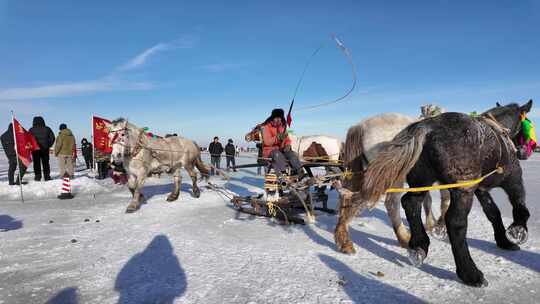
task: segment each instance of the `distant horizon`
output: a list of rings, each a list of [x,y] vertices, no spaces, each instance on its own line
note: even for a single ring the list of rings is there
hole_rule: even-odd
[[[344,0],[335,2],[289,1],[242,1],[230,3],[203,3],[196,1],[157,3],[136,3],[129,1],[75,3],[65,0],[31,3],[0,0],[0,34],[4,39],[0,52],[0,122],[0,130],[6,130],[13,111],[24,127],[30,128],[33,116],[42,116],[56,134],[60,123],[66,123],[79,141],[84,137],[91,138],[91,114],[110,119],[125,117],[156,134],[177,133],[206,147],[215,135],[245,146],[244,134],[268,116],[273,108],[288,109],[296,85],[309,58],[316,49],[323,46],[311,60],[295,100],[292,129],[298,136],[322,134],[344,139],[348,128],[366,117],[385,112],[396,112],[417,117],[423,104],[436,104],[448,110],[467,113],[474,111],[482,112],[499,103],[535,101],[529,117],[540,121],[540,59],[537,54],[540,47],[540,2],[444,1],[393,3]],[[332,40],[331,34],[336,34],[350,51],[357,70],[358,82],[353,94],[339,103],[316,109],[300,111],[303,107],[332,100],[344,94],[350,87],[352,80],[349,62]]]

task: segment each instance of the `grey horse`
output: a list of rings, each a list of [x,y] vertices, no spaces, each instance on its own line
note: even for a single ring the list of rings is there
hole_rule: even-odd
[[[197,185],[197,174],[194,168],[198,169],[204,177],[208,178],[209,169],[202,163],[199,147],[192,141],[179,136],[164,138],[148,136],[144,129],[134,125],[122,118],[120,118],[111,122],[109,135],[112,147],[112,160],[115,165],[123,165],[128,175],[128,186],[133,196],[125,212],[130,213],[139,209],[144,196],[140,191],[144,184],[146,177],[155,173],[168,173],[173,174],[175,187],[166,200],[170,202],[177,200],[179,196],[181,185],[181,168],[185,169],[191,177],[193,196],[197,198],[200,196],[200,190]]]

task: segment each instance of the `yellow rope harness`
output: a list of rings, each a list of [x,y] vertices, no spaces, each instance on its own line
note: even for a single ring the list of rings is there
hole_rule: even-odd
[[[424,187],[404,188],[391,188],[387,189],[386,193],[416,192],[419,192],[435,190],[441,190],[455,188],[464,188],[472,186],[481,183],[485,179],[490,176],[496,173],[501,174],[503,173],[503,167],[497,167],[496,169],[485,175],[479,178],[473,180],[460,182],[456,183],[441,185],[437,185]]]

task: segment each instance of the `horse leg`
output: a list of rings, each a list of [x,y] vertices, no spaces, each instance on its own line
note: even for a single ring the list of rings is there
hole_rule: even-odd
[[[467,218],[473,203],[473,192],[459,189],[454,189],[450,191],[451,197],[451,202],[448,211],[445,216],[446,225],[448,230],[448,235],[450,240],[456,266],[456,271],[457,275],[465,284],[477,287],[487,286],[487,282],[484,278],[483,274],[477,267],[471,257],[466,240],[467,227],[468,223]]]
[[[497,246],[503,249],[512,250],[519,250],[519,247],[507,239],[506,230],[501,217],[501,213],[498,207],[494,202],[492,197],[488,191],[478,189],[474,192],[479,201],[486,216],[493,226],[495,238]]]
[[[128,187],[132,194],[132,200],[128,206],[126,210],[126,213],[131,213],[136,211],[140,208],[141,202],[144,197],[142,193],[140,191],[145,180],[145,174],[140,175],[140,178],[133,174],[130,174],[128,180]]]
[[[174,188],[172,192],[169,195],[166,200],[169,202],[176,201],[178,198],[180,193],[181,185],[181,173],[180,168],[176,168],[178,169],[175,169],[173,177],[174,179]]]
[[[445,215],[448,210],[450,203],[450,194],[449,190],[440,190],[441,203],[440,204],[440,216],[437,221],[432,231],[432,235],[436,238],[440,240],[444,240],[447,238],[447,234],[445,220]]]
[[[403,223],[401,218],[400,211],[400,204],[399,200],[400,194],[398,193],[386,193],[385,205],[389,219],[390,219],[393,228],[398,241],[403,248],[407,248],[410,240],[410,234],[408,230]]]
[[[528,233],[527,222],[530,214],[525,202],[525,191],[521,175],[520,173],[518,176],[509,180],[504,182],[501,186],[508,196],[513,208],[512,212],[513,216],[513,223],[507,228],[506,235],[514,244],[519,245],[525,243],[528,237]]]
[[[429,192],[428,191],[423,202],[423,205],[426,218],[426,225],[425,227],[428,232],[432,231],[435,225],[435,219],[432,210],[432,198]]]
[[[353,254],[357,251],[355,251],[353,243],[350,238],[349,231],[349,224],[353,217],[357,214],[360,209],[363,209],[361,203],[357,201],[353,201],[352,195],[348,195],[346,196],[342,195],[340,204],[339,209],[339,216],[334,235],[337,248],[338,251],[349,254]]]
[[[186,166],[185,168],[189,175],[190,175],[192,182],[192,187],[193,195],[195,198],[199,198],[200,196],[200,190],[197,184],[197,173],[194,171],[192,166]]]
[[[422,220],[422,205],[427,196],[428,192],[407,192],[401,199],[402,206],[405,210],[411,233],[411,237],[408,245],[409,251],[409,259],[414,266],[419,267],[423,262],[427,255],[430,243],[429,237],[426,232]],[[409,183],[409,185],[414,186]]]

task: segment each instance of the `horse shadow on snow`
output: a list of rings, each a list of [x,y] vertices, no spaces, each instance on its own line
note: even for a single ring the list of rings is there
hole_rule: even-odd
[[[366,277],[357,273],[342,262],[332,257],[323,254],[319,254],[318,257],[326,266],[335,271],[339,279],[338,284],[340,284],[351,300],[355,303],[426,303],[423,300],[402,290],[381,282],[377,280]]]
[[[357,254],[361,254],[364,250],[399,267],[412,266],[406,256],[380,245],[380,243],[398,248],[404,253],[406,253],[397,240],[376,235],[366,232],[354,229],[351,226],[350,231],[352,241],[356,244]],[[424,272],[440,279],[447,280],[457,280],[456,276],[453,272],[429,265],[430,264],[424,263],[419,269]],[[320,245],[336,251],[336,247],[334,242],[330,241],[323,237],[309,226],[304,226],[303,229],[306,234],[311,240]],[[327,231],[333,235],[336,220],[333,216],[323,224],[316,224],[317,228]]]

